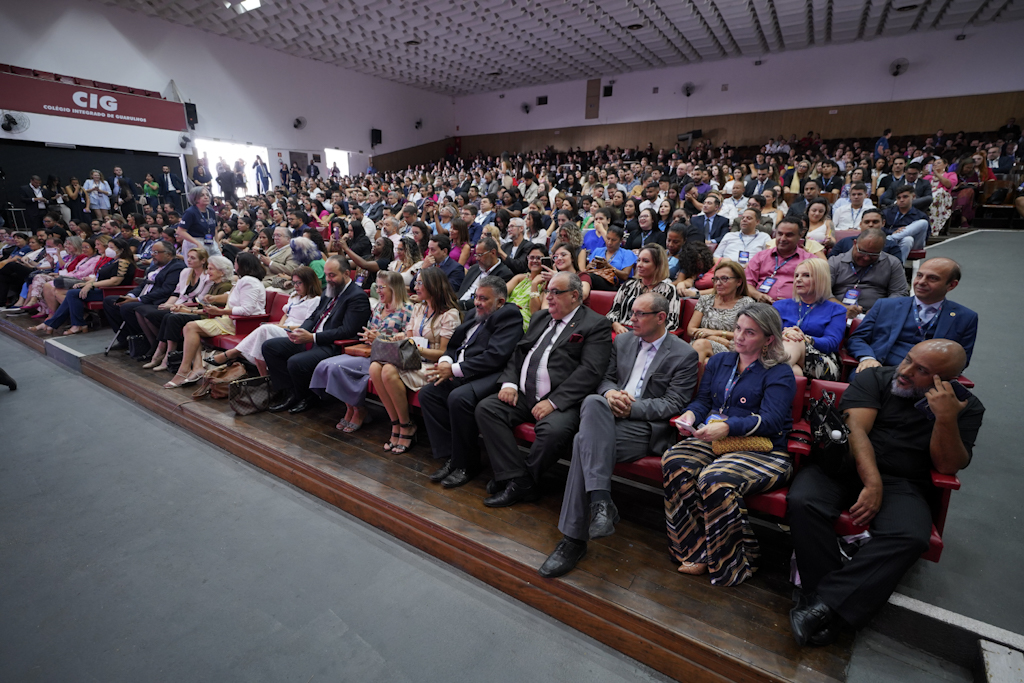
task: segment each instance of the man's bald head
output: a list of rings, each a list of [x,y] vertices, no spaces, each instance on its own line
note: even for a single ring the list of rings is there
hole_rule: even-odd
[[[908,353],[898,367],[892,381],[891,390],[894,395],[906,398],[922,398],[935,384],[935,375],[943,381],[948,381],[956,378],[961,374],[967,362],[966,354],[962,346],[955,341],[946,339],[931,339],[917,344]]]

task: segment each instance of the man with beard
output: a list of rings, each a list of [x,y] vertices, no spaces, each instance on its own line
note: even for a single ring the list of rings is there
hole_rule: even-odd
[[[958,342],[966,354],[965,366],[969,363],[977,334],[978,316],[975,312],[945,297],[958,285],[961,274],[959,265],[950,258],[932,258],[923,262],[913,280],[914,296],[879,299],[847,342],[848,351],[859,361],[857,373],[873,367],[899,365],[913,346],[921,341],[943,338]]]
[[[789,618],[793,634],[799,645],[825,645],[834,641],[844,625],[861,629],[886,602],[904,574],[928,548],[933,518],[929,498],[931,469],[950,476],[969,464],[985,410],[982,403],[954,380],[967,364],[967,353],[959,343],[946,339],[931,339],[917,343],[908,350],[898,367],[871,367],[858,374],[843,396],[839,409],[846,412],[850,453],[854,467],[826,471],[818,461],[799,470],[788,494],[789,516],[795,553],[802,584]],[[832,525],[846,508],[856,524],[870,527],[871,538],[844,564]]]

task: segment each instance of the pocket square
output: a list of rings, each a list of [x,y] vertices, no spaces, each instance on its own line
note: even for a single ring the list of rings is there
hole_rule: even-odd
[[[570,336],[568,341],[571,343],[579,343],[584,341],[583,335],[579,333],[575,333]]]

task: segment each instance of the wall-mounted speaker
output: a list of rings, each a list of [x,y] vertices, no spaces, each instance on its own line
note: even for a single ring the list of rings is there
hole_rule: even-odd
[[[186,119],[190,129],[194,130],[198,122],[197,108],[194,103],[184,103],[185,108]]]
[[[371,129],[371,148],[382,144],[382,130],[373,128],[375,129]]]

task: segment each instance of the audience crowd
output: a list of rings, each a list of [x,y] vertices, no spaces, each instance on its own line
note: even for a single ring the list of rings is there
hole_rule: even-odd
[[[747,157],[727,145],[672,149],[568,151],[445,160],[404,171],[343,177],[282,167],[278,186],[260,159],[257,192],[245,195],[244,167],[218,166],[218,197],[204,159],[186,182],[166,166],[137,185],[116,167],[110,177],[94,169],[83,184],[33,177],[21,192],[29,232],[2,229],[0,300],[6,314],[37,317],[39,334],[79,334],[89,329],[88,302],[99,302],[121,345],[153,371],[175,371],[165,388],[196,384],[210,368],[242,359],[272,383],[271,412],[314,410],[328,394],[345,404],[336,428],[350,434],[364,426],[370,386],[390,416],[392,434],[380,447],[398,455],[416,447],[418,428],[409,401],[416,396],[432,454],[441,465],[429,480],[445,488],[464,486],[482,472],[481,436],[492,473],[483,505],[504,508],[542,496],[541,479],[560,458],[571,458],[558,526],[564,536],[538,571],[547,578],[565,575],[586,555],[588,541],[612,534],[620,516],[610,493],[615,463],[661,456],[670,553],[684,574],[709,574],[713,585],[736,586],[755,573],[759,551],[742,497],[787,485],[801,587],[790,620],[800,644],[831,643],[845,625],[859,628],[883,605],[906,570],[929,545],[929,471],[952,474],[969,464],[984,408],[957,383],[973,352],[979,316],[947,297],[962,279],[959,264],[947,258],[926,259],[909,282],[904,263],[933,236],[972,222],[987,183],[1018,168],[1020,128],[1012,120],[996,134],[970,139],[963,133],[895,144],[888,129],[872,146],[858,142],[826,144],[815,136],[773,140]],[[856,361],[844,399],[853,467],[841,474],[807,463],[797,472],[787,447],[797,378],[841,380],[845,352]],[[287,299],[282,316],[238,340],[233,349],[205,355],[203,339],[235,334],[238,319],[264,313],[270,292]],[[842,562],[831,525],[847,508],[873,538],[849,563]],[[420,359],[412,364],[344,352],[339,342],[397,342],[411,339]],[[520,449],[516,427],[534,427],[529,450]]]

